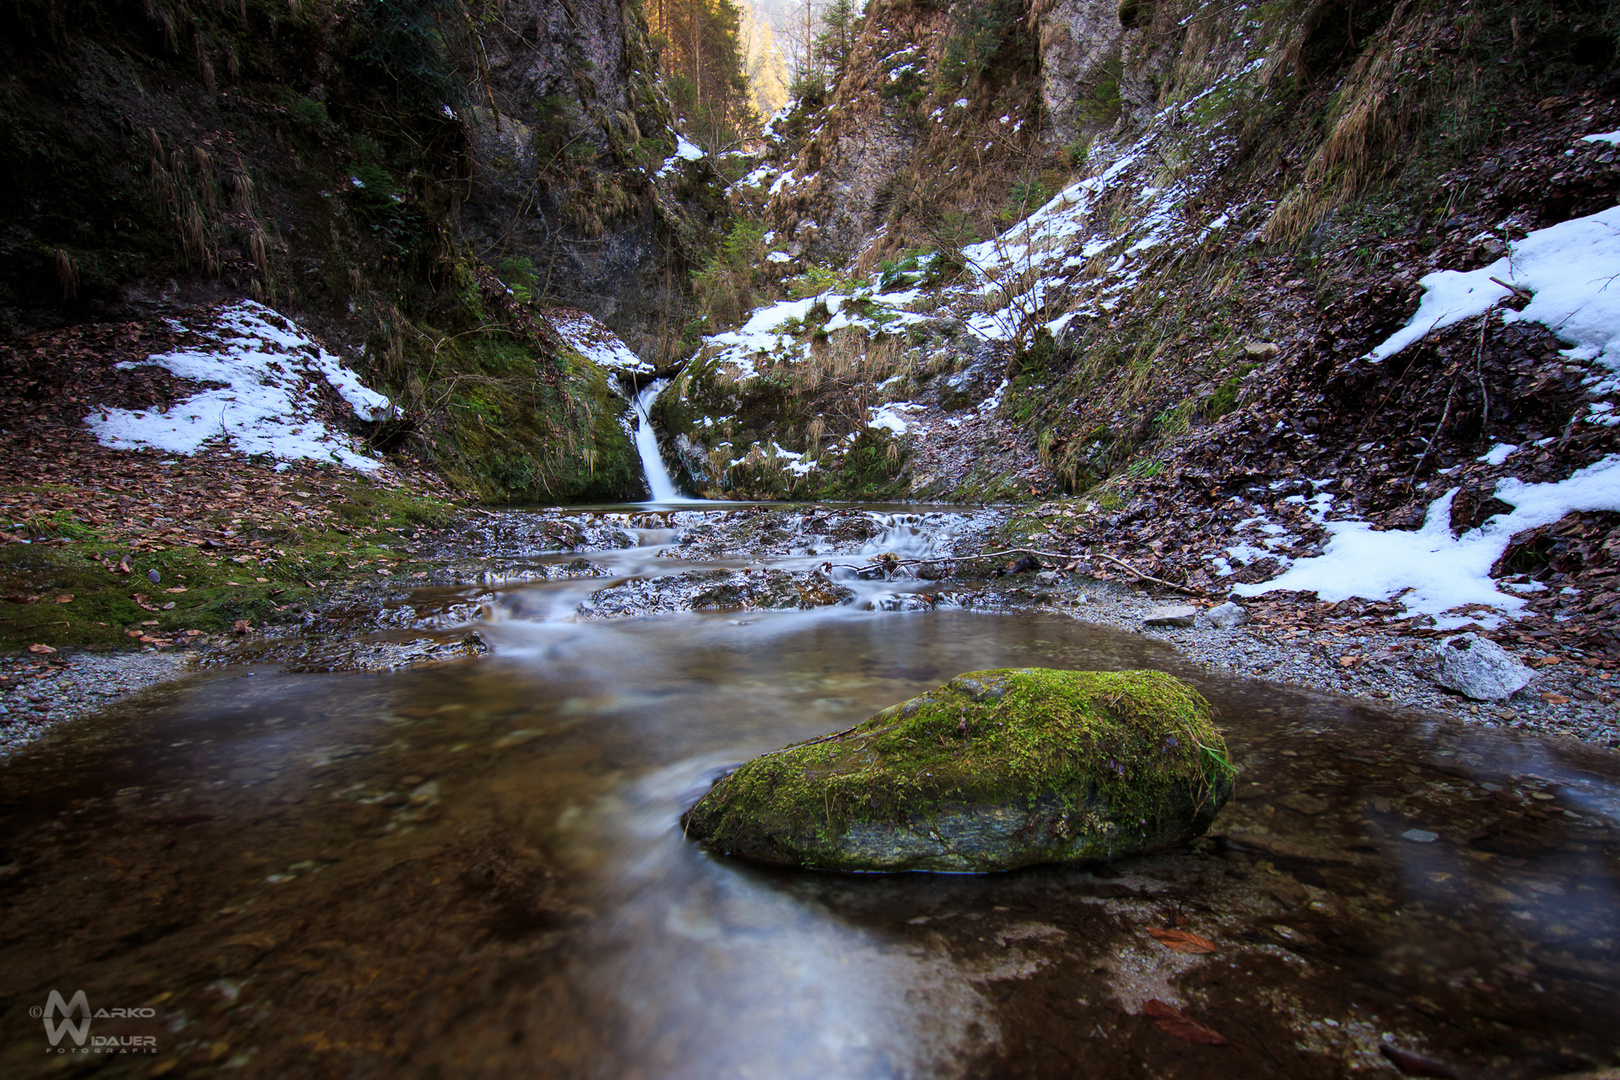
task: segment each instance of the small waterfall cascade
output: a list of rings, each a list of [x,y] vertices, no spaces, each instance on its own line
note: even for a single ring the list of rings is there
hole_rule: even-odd
[[[657,395],[669,381],[657,380],[638,390],[633,399],[633,409],[636,417],[635,444],[642,463],[642,468],[651,502],[684,502],[691,501],[678,490],[663,460],[659,449],[655,430],[650,419],[650,407]]]

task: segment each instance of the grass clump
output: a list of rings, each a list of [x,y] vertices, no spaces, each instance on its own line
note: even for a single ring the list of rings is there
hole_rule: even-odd
[[[1152,671],[1098,672],[1014,669],[966,673],[935,690],[885,710],[855,728],[764,755],[721,781],[687,815],[687,831],[723,851],[770,863],[853,870],[1000,870],[1038,863],[1095,861],[1170,846],[1203,831],[1230,794],[1232,771],[1211,708],[1195,690],[1170,675]]]

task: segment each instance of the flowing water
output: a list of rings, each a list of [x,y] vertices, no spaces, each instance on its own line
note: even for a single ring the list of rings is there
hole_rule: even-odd
[[[649,502],[664,505],[677,505],[703,501],[690,499],[681,493],[664,462],[658,445],[656,431],[650,417],[651,404],[669,380],[655,380],[639,390],[632,401],[632,411],[636,420],[634,440],[642,465],[643,476],[649,492]]]
[[[1052,613],[992,614],[903,601],[933,583],[852,580],[853,602],[805,611],[723,611],[588,622],[574,613],[593,588],[680,571],[678,515],[628,549],[590,555],[617,576],[508,583],[485,606],[486,658],[390,674],[285,674],[272,667],[217,669],[116,714],[78,724],[0,770],[0,891],[5,907],[0,959],[0,1072],[15,1077],[97,1068],[105,1075],[157,1075],[693,1078],[1395,1076],[1380,1045],[1429,1056],[1439,1075],[1543,1076],[1620,1061],[1620,860],[1614,840],[1620,793],[1616,756],[1579,745],[1501,735],[1191,670],[1151,637],[1100,630]],[[678,815],[731,763],[851,723],[966,670],[1019,665],[1168,669],[1193,681],[1219,707],[1242,778],[1211,835],[1178,852],[1091,868],[1041,868],[997,876],[848,876],[763,870],[711,856],[681,836]],[[53,989],[101,1008],[151,1009],[152,1016],[95,1019],[94,1037],[148,1041],[125,1053],[54,1052],[37,1012]],[[931,554],[964,515],[913,513],[881,517],[888,531],[871,545]],[[1154,999],[1178,1007],[1228,1041],[1214,1046],[1180,1039],[1142,1011]],[[1214,953],[1175,952],[1148,932],[1175,926],[1211,940]],[[477,590],[436,590],[414,598],[423,613],[470,600]],[[816,561],[806,549],[772,562],[789,567]],[[536,555],[536,565],[565,564],[573,554]]]

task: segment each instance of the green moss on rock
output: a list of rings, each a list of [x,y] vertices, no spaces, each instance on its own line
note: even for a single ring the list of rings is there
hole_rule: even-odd
[[[1177,845],[1205,831],[1232,791],[1232,771],[1210,706],[1196,691],[1171,675],[1153,671],[1084,672],[1043,669],[1010,669],[961,674],[943,686],[883,711],[854,728],[761,756],[721,780],[684,817],[686,833],[718,851],[769,864],[845,870],[990,872],[1043,863],[1102,861]]]

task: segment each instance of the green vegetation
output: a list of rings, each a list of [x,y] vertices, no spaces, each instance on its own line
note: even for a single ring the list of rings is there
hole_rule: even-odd
[[[292,622],[329,596],[334,584],[403,576],[429,569],[429,564],[399,551],[400,542],[450,521],[454,505],[336,471],[296,480],[318,490],[320,501],[335,512],[330,517],[295,518],[289,505],[264,505],[261,524],[246,524],[229,508],[188,515],[184,529],[132,536],[129,525],[94,524],[91,514],[69,511],[25,518],[14,534],[31,540],[0,547],[0,647],[130,644],[140,637],[184,642],[187,630],[208,634],[231,630],[240,619],[253,624]],[[0,498],[49,499],[50,491],[0,488]],[[283,479],[266,467],[258,483],[268,486]],[[178,478],[197,466],[175,465],[169,471]]]
[[[1028,32],[1025,5],[1019,0],[988,0],[982,3],[958,5],[953,8],[954,21],[947,39],[940,71],[941,81],[948,86],[965,87],[972,81],[988,76],[995,69],[1029,62],[1033,57],[1035,43]]]
[[[1200,832],[1231,793],[1233,771],[1207,701],[1178,679],[1156,671],[1093,672],[1017,669],[967,673],[930,692],[885,710],[847,732],[805,742],[753,760],[722,781],[693,808],[685,823],[689,833],[724,851],[759,859],[838,869],[907,869],[904,834],[947,828],[949,816],[970,809],[1018,808],[1048,814],[1059,823],[1049,835],[1009,837],[1014,865],[1043,861],[1088,861],[1186,839],[1185,818]],[[897,834],[895,864],[873,866],[871,837],[874,826]],[[1006,868],[974,864],[971,850],[965,869]]]
[[[761,223],[739,218],[733,221],[719,248],[693,276],[693,287],[696,300],[705,317],[705,331],[711,333],[740,323],[761,297],[758,291],[763,284],[764,242],[765,226]]]
[[[747,80],[745,48],[740,38],[741,14],[733,0],[660,0],[642,7],[654,34],[653,43],[665,87],[685,130],[704,150],[715,153],[739,148],[744,139],[757,133],[761,123]]]

